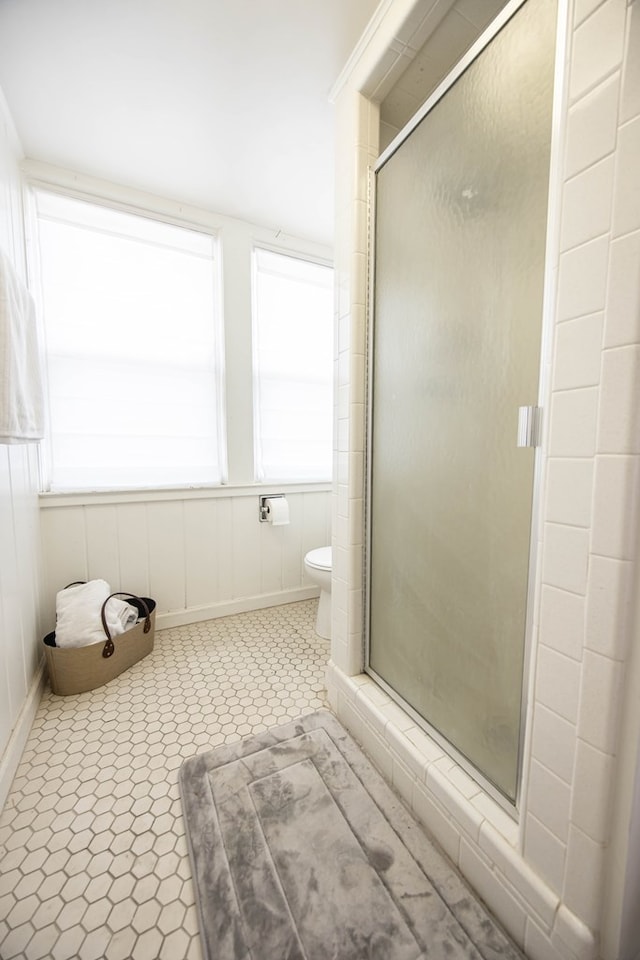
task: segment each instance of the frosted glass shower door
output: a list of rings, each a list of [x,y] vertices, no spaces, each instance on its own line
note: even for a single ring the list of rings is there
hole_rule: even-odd
[[[517,447],[518,407],[537,404],[550,144],[555,22],[554,0],[528,0],[377,171],[370,447],[368,626],[368,669],[512,802],[516,798],[535,450]]]

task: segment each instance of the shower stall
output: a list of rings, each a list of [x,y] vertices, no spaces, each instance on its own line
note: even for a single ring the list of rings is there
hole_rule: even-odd
[[[556,21],[556,0],[529,0],[509,5],[380,158],[374,171],[375,223],[373,231],[369,382],[367,537],[367,672],[506,806],[517,805],[532,565],[538,440],[544,417],[538,408]]]

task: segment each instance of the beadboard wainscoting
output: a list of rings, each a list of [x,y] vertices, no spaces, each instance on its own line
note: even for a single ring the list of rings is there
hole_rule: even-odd
[[[40,575],[37,494],[38,484],[37,443],[0,445],[0,809],[3,804],[21,756],[40,697],[42,673],[39,649],[40,618]],[[20,165],[22,150],[4,98],[0,92],[0,247],[11,260],[20,276],[25,277],[25,258]]]
[[[299,486],[218,488],[210,490],[98,495],[93,498],[58,495],[41,497],[42,542],[45,572],[44,607],[53,629],[56,592],[72,581],[105,578],[114,590],[124,590],[156,599],[158,627],[168,627],[317,596],[317,590],[304,575],[304,556],[310,549],[330,543],[330,484],[315,484]],[[259,496],[285,492],[289,506],[291,523],[282,527],[259,521]]]

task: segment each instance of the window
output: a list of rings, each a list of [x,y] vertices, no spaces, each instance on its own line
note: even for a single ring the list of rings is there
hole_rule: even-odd
[[[328,480],[332,474],[333,374],[333,270],[325,265],[262,249],[254,249],[253,295],[254,398],[256,475],[258,480]]]
[[[39,264],[46,344],[50,426],[46,451],[46,490],[78,490],[218,484],[224,477],[221,339],[218,332],[216,242],[211,235],[141,215],[38,189],[34,193],[38,230]]]

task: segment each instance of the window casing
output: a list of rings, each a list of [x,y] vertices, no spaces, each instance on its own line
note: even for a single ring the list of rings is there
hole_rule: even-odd
[[[33,191],[38,243],[37,254],[47,364],[49,427],[45,450],[43,487],[46,491],[148,488],[220,484],[226,472],[223,408],[223,361],[217,240],[211,234],[135,212],[37,188]]]

